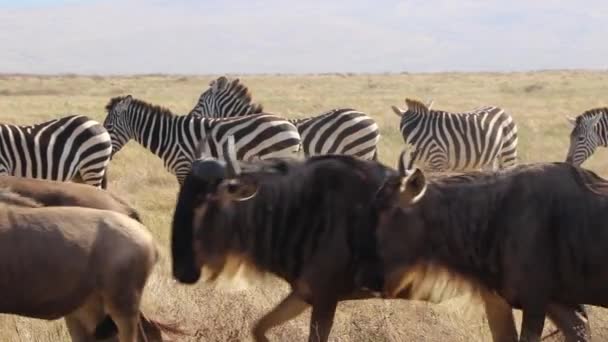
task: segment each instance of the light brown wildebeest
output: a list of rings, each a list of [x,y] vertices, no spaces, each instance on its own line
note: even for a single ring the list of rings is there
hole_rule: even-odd
[[[91,333],[107,313],[118,327],[119,342],[136,342],[140,301],[146,281],[158,257],[157,247],[151,234],[143,225],[125,215],[110,211],[78,207],[42,207],[36,201],[5,190],[0,190],[0,297],[0,312],[48,320],[65,317],[68,329],[73,341],[90,341],[94,339]]]
[[[124,214],[140,222],[141,218],[138,212],[124,200],[108,191],[102,190],[88,185],[69,182],[64,182],[27,178],[5,175],[0,175],[0,188],[5,188],[18,195],[33,199],[42,206],[74,206],[108,210]],[[145,336],[148,341],[162,341],[162,332],[179,335],[185,333],[175,324],[167,324],[151,319],[141,312],[140,319]],[[97,338],[102,339],[108,338],[117,333],[116,324],[107,316],[98,326],[94,334]],[[4,199],[8,198],[5,192]],[[140,340],[145,341],[142,335]]]

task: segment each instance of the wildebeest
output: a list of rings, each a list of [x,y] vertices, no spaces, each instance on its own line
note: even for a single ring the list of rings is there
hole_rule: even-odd
[[[236,273],[242,268],[245,275],[249,271],[274,274],[287,281],[293,290],[283,301],[256,323],[253,332],[256,341],[266,341],[265,332],[295,317],[312,305],[309,341],[326,341],[330,332],[336,307],[338,301],[355,298],[365,292],[366,299],[372,294],[359,290],[357,277],[364,279],[361,283],[371,289],[379,285],[368,284],[361,271],[376,260],[373,230],[376,218],[370,205],[387,174],[397,174],[394,170],[377,163],[350,156],[329,155],[312,157],[305,161],[291,160],[269,160],[252,163],[225,162],[213,159],[198,160],[193,163],[191,172],[180,191],[173,221],[172,240],[173,270],[174,277],[184,283],[195,283],[202,276],[212,282]],[[236,177],[241,167],[243,172]]]
[[[6,196],[10,192],[4,191],[3,199],[7,201],[17,201],[32,200],[35,206],[69,206],[108,210],[121,213],[141,222],[138,212],[124,200],[110,192],[86,185],[67,182],[52,181],[10,176],[0,175],[0,189],[5,189],[20,196]],[[180,335],[184,333],[176,326],[152,320],[141,311],[140,319],[144,333],[149,341],[160,341],[163,332]],[[117,333],[117,327],[109,316],[102,320],[95,331],[94,335],[100,338],[108,338]]]
[[[406,291],[412,298],[437,299],[458,289],[495,291],[512,306],[524,310],[520,341],[539,341],[546,314],[553,303],[564,307],[579,308],[579,304],[607,306],[608,302],[608,275],[603,264],[608,256],[608,230],[604,227],[608,213],[608,183],[592,172],[564,163],[522,165],[502,172],[479,172],[437,180],[427,185],[421,172],[417,170],[407,177],[397,177],[387,181],[377,197],[378,206],[384,208],[377,231],[378,250],[382,260],[385,274],[384,292],[389,298]],[[579,339],[588,339],[588,328],[584,326],[570,327],[571,337],[580,329]]]
[[[4,175],[0,175],[0,188],[5,188],[16,194],[33,199],[44,206],[75,206],[109,210],[121,213],[141,222],[141,218],[137,211],[124,200],[110,192],[86,185],[69,182],[64,182],[27,178]]]
[[[110,211],[78,207],[43,207],[32,199],[24,197],[3,189],[0,193],[0,294],[0,312],[48,320],[65,317],[70,335],[74,341],[88,341],[99,322],[108,314],[118,327],[119,342],[136,342],[140,301],[146,281],[158,257],[157,247],[152,236],[146,228],[138,222],[122,214]]]

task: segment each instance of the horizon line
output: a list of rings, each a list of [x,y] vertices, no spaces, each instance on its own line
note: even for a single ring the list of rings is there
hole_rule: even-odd
[[[10,72],[0,72],[0,77],[9,77],[13,76],[24,77],[208,77],[231,76],[246,76],[257,77],[280,76],[338,76],[342,77],[361,76],[389,76],[412,75],[454,74],[510,74],[533,73],[562,72],[595,72],[599,73],[608,72],[608,68],[559,68],[553,69],[549,68],[547,69],[540,69],[501,71],[482,70],[476,71],[461,71],[457,70],[451,71],[429,71],[411,72],[407,71],[391,72],[308,72],[299,73],[297,72],[292,73],[270,72],[263,73],[247,72],[211,73],[141,73],[72,73],[68,72],[60,73],[32,73]]]

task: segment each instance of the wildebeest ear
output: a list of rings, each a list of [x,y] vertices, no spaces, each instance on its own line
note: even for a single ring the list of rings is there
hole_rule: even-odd
[[[218,190],[218,194],[220,195],[222,199],[230,201],[243,201],[248,200],[252,198],[257,194],[258,188],[258,183],[247,177],[242,177],[238,179],[232,179],[223,181]]]
[[[423,197],[426,190],[426,180],[424,175],[422,171],[417,167],[409,176],[403,177],[400,189],[400,199],[401,205],[405,205],[405,206],[413,204],[419,201]]]
[[[402,117],[404,114],[405,113],[398,108],[398,107],[393,105],[392,107],[391,105],[391,107],[393,111],[397,116]]]

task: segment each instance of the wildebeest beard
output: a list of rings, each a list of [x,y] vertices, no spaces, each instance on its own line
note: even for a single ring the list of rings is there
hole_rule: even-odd
[[[300,278],[303,272],[317,272],[340,278],[336,285],[343,292],[362,287],[380,291],[382,286],[382,268],[375,250],[376,245],[374,232],[378,217],[372,206],[374,195],[388,175],[396,176],[397,172],[378,163],[360,160],[353,157],[312,157],[305,161],[280,161],[282,173],[254,175],[259,183],[258,192],[252,199],[239,202],[226,201],[213,195],[213,185],[206,184],[189,176],[180,194],[176,210],[174,229],[182,230],[173,241],[174,258],[176,252],[181,255],[182,265],[189,264],[191,269],[197,268],[194,255],[203,264],[208,263],[216,272],[225,267],[233,268],[232,262],[242,262],[262,272],[269,272],[282,278],[291,283]],[[191,240],[188,236],[194,238],[194,249]]]
[[[581,284],[593,279],[596,250],[585,247],[595,245],[605,231],[604,226],[608,219],[608,183],[593,172],[562,163],[523,165],[500,172],[474,172],[428,182],[424,197],[410,207],[389,209],[381,215],[381,224],[378,231],[379,247],[387,274],[386,289],[392,296],[404,290],[411,290],[414,283],[427,288],[421,290],[420,299],[428,300],[435,295],[428,280],[422,277],[436,277],[439,273],[454,277],[451,284],[441,283],[441,291],[452,285],[457,287],[465,284],[474,291],[478,285],[497,291],[515,307],[521,307],[522,295],[528,295],[515,279],[523,264],[527,263],[538,272],[527,274],[526,284],[539,286],[543,295],[552,295],[567,303],[608,302],[606,297],[592,299]]]

